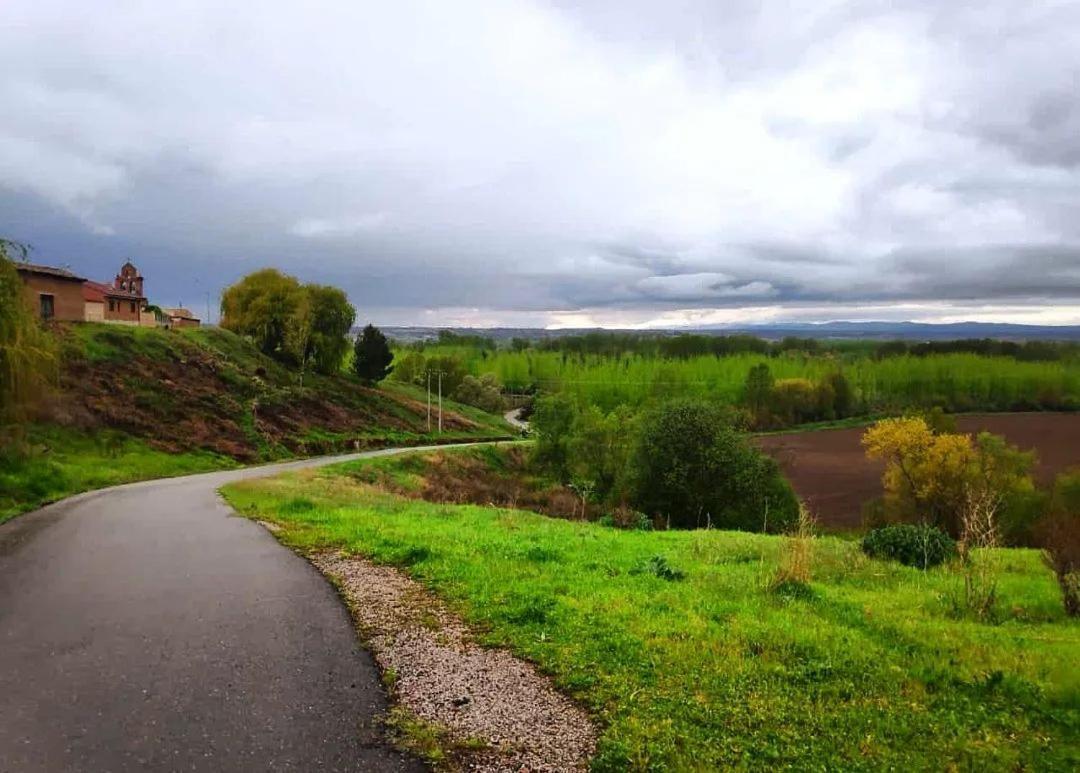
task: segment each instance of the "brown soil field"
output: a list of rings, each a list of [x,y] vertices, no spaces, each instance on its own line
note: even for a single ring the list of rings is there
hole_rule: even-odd
[[[883,464],[866,459],[859,441],[865,428],[851,428],[787,433],[757,437],[754,442],[777,460],[797,493],[809,506],[823,527],[840,529],[859,528],[862,524],[862,504],[883,495],[881,480]],[[958,428],[964,432],[974,433],[986,431],[1002,435],[1012,444],[1037,453],[1035,476],[1040,485],[1049,485],[1056,474],[1070,467],[1080,465],[1080,413],[1018,413],[1004,414],[970,415],[957,417]]]

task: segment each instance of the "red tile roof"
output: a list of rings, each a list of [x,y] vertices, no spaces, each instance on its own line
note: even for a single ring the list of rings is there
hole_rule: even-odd
[[[85,281],[84,278],[77,276],[67,269],[28,263],[16,262],[15,266],[18,271],[50,276],[62,279],[81,282]]]
[[[104,303],[106,293],[111,289],[106,285],[90,280],[86,280],[83,285],[83,295],[84,301]]]

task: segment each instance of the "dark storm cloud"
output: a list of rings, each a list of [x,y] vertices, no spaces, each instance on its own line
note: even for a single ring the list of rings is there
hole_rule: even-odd
[[[207,296],[252,268],[273,263],[308,280],[341,284],[367,316],[393,321],[529,320],[700,320],[708,309],[804,309],[807,304],[978,303],[1054,308],[1063,322],[1080,318],[1080,5],[1058,2],[935,3],[923,0],[752,2],[593,0],[405,0],[399,3],[191,3],[175,6],[16,0],[0,5],[0,234],[36,243],[38,260],[70,263],[105,278],[120,260],[134,257],[169,303]]]

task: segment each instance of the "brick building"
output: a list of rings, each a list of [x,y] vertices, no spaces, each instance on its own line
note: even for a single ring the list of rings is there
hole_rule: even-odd
[[[111,284],[97,282],[80,277],[65,269],[26,263],[16,263],[16,268],[24,282],[27,299],[44,320],[102,322],[137,326],[196,327],[201,323],[188,309],[180,308],[163,310],[149,307],[144,292],[144,279],[129,260],[122,266]]]
[[[143,278],[129,260],[123,264],[111,287],[101,284],[104,301],[104,321],[135,325],[139,325],[142,311],[147,306],[147,300],[143,293]]]
[[[25,296],[33,309],[42,319],[53,319],[65,321],[81,321],[85,319],[85,303],[83,295],[83,285],[86,280],[65,269],[26,263],[16,263],[15,266],[24,283]]]

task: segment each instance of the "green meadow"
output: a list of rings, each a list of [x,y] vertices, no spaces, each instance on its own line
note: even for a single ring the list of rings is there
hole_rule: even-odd
[[[1071,771],[1080,767],[1080,623],[1066,618],[1055,581],[1034,550],[1000,549],[977,556],[996,565],[1000,606],[992,623],[958,616],[951,602],[963,584],[957,569],[949,565],[925,571],[865,558],[856,542],[832,536],[813,539],[812,581],[793,590],[772,583],[785,552],[788,538],[716,530],[648,532],[549,518],[523,511],[474,506],[437,504],[396,496],[362,481],[373,479],[365,464],[406,483],[414,473],[402,457],[358,462],[229,485],[223,492],[239,512],[280,525],[279,539],[301,552],[336,549],[400,567],[432,589],[473,625],[486,644],[506,647],[535,663],[591,712],[602,731],[593,770],[1026,770]]]

